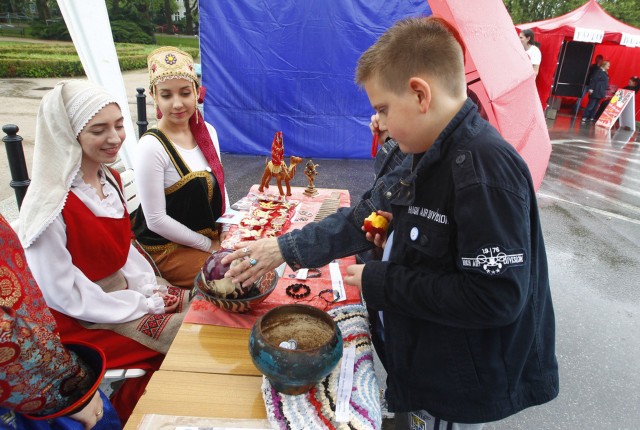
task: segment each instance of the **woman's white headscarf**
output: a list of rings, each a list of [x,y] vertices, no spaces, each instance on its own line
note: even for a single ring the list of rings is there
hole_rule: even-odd
[[[77,138],[84,127],[100,110],[109,104],[117,103],[114,97],[100,86],[85,80],[69,80],[58,83],[54,89],[44,96],[40,105],[37,120],[31,182],[22,205],[19,218],[19,236],[23,246],[27,249],[62,211],[72,182],[79,171],[82,157],[82,149]]]

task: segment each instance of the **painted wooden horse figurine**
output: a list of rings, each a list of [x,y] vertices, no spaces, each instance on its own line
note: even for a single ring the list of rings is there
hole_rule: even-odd
[[[302,163],[302,158],[294,156],[290,156],[290,163],[288,167],[283,158],[284,151],[282,131],[276,132],[272,142],[271,155],[271,161],[267,161],[258,191],[263,192],[265,188],[269,188],[269,182],[273,176],[276,180],[280,196],[285,196],[282,186],[282,181],[284,181],[286,186],[286,196],[291,196],[290,181],[295,174],[297,164]]]

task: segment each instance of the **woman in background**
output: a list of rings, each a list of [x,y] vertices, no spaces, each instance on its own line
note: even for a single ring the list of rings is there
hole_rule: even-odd
[[[536,76],[538,75],[539,69],[541,62],[542,57],[541,52],[535,40],[533,31],[529,29],[521,30],[519,37],[523,47],[524,47],[525,51],[531,62],[534,71]]]

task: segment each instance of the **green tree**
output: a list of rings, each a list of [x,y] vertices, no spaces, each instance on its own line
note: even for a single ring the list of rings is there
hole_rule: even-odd
[[[566,13],[578,7],[584,3],[584,0],[568,0],[561,2],[554,0],[504,0],[504,3],[511,16],[514,23],[517,24],[543,20],[558,16]]]
[[[640,28],[640,6],[637,0],[601,0],[599,3],[608,13],[617,19],[629,25]]]
[[[560,2],[556,0],[503,0],[505,5],[511,16],[514,23],[519,24],[543,20],[559,16],[569,12],[585,4],[585,0],[567,0]],[[598,2],[605,11],[617,19],[629,25],[636,27],[640,27],[640,9],[638,6],[638,0],[599,0]]]
[[[36,0],[36,8],[38,15],[39,20],[43,22],[47,22],[46,21],[51,19],[51,14],[49,6],[47,0]]]
[[[172,10],[175,6],[175,0],[164,0],[164,13],[165,19],[167,26],[167,32],[170,34],[174,34],[173,27],[173,21]]]
[[[193,24],[194,18],[194,13],[198,14],[197,13],[198,9],[198,0],[192,0],[194,1],[187,0],[183,0],[185,11],[185,34],[194,34],[194,28]]]

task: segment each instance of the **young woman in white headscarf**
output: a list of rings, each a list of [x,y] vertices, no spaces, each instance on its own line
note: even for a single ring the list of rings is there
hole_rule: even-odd
[[[224,183],[224,175],[216,130],[204,120],[197,107],[198,96],[200,88],[194,68],[193,59],[188,53],[173,47],[161,47],[148,55],[148,65],[150,80],[150,91],[157,109],[158,119],[156,127],[149,130],[139,140],[134,168],[137,187],[141,205],[135,212],[133,220],[134,232],[139,243],[151,255],[162,276],[174,285],[190,288],[207,258],[219,247],[226,231],[216,221],[228,207],[228,198]]]
[[[107,368],[138,368],[147,370],[145,377],[130,379],[119,389],[112,400],[124,424],[153,371],[157,370],[182,321],[188,304],[181,289],[159,283],[150,264],[131,243],[131,228],[118,173],[106,165],[114,162],[125,137],[121,110],[113,96],[98,85],[82,80],[62,81],[43,98],[38,113],[31,183],[22,205],[19,222],[19,234],[29,266],[58,324],[62,339],[66,341],[80,341],[96,345],[105,352]]]

